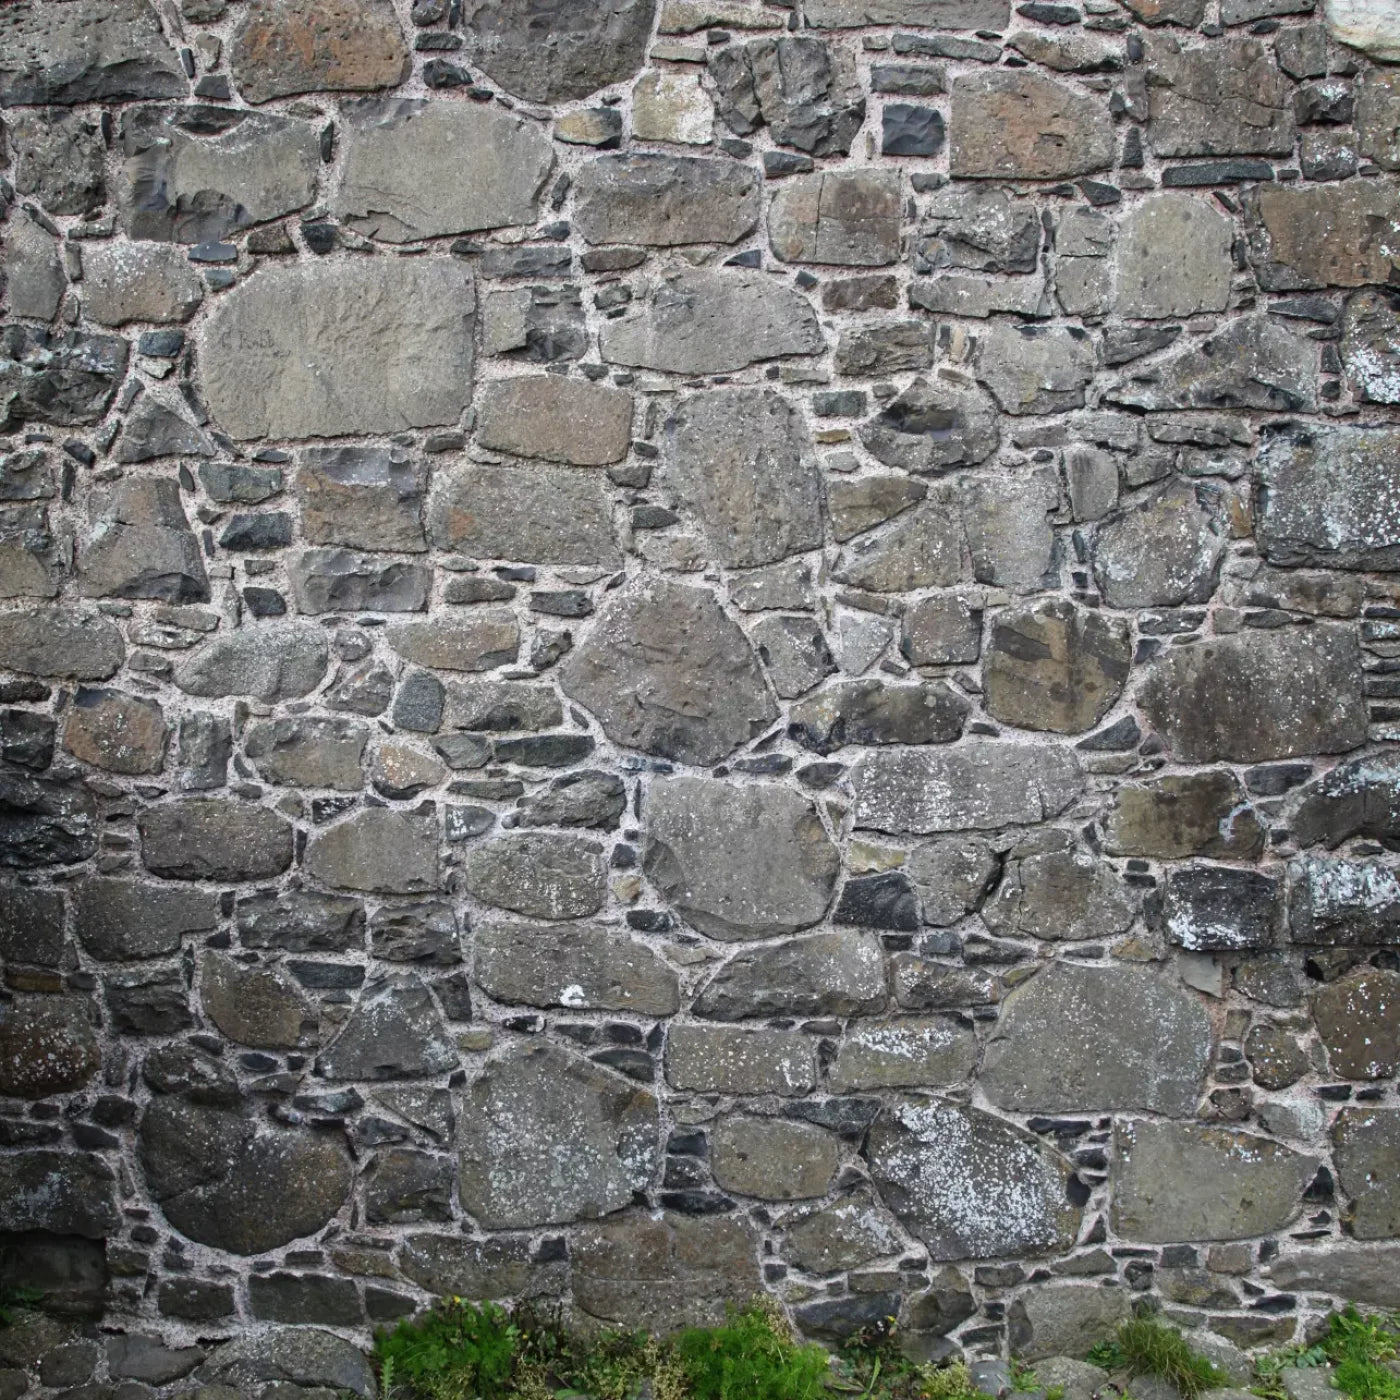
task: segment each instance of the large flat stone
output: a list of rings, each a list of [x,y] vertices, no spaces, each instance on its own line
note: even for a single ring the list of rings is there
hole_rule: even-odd
[[[379,893],[407,894],[434,891],[438,883],[438,832],[436,818],[379,807],[366,809],[321,832],[307,845],[305,869],[313,879],[336,888]]]
[[[771,1201],[808,1199],[826,1194],[840,1161],[840,1145],[833,1135],[807,1123],[733,1113],[716,1123],[710,1134],[711,1163],[715,1182],[723,1190]]]
[[[817,28],[855,28],[870,24],[895,24],[955,29],[983,29],[999,31],[1006,27],[1009,17],[1007,0],[811,0],[806,13],[807,22]]]
[[[606,898],[603,846],[584,837],[540,832],[513,832],[472,848],[467,854],[464,870],[464,885],[478,899],[491,906],[535,918],[551,920],[575,919],[598,913]]]
[[[1049,941],[1080,941],[1108,938],[1126,931],[1136,918],[1138,900],[1113,867],[1056,831],[1035,834],[1006,854],[1003,876],[994,896],[981,905],[982,919],[995,934],[1005,937],[1034,937]]]
[[[602,466],[619,460],[627,454],[631,433],[633,402],[631,394],[620,388],[552,375],[534,375],[493,381],[483,386],[477,397],[477,439],[483,446],[518,456],[581,466]]]
[[[576,226],[591,244],[621,243],[666,247],[697,243],[734,243],[757,227],[761,204],[759,178],[752,168],[734,161],[641,152],[597,157],[580,169],[575,188]]]
[[[884,957],[874,934],[848,929],[786,939],[778,944],[739,952],[709,978],[693,1004],[697,1016],[726,1021],[762,1016],[854,1016],[883,1010],[886,999]]]
[[[316,1072],[328,1080],[375,1081],[434,1078],[457,1068],[460,1061],[456,1046],[425,983],[414,974],[388,977],[369,983],[338,1035],[317,1057]]]
[[[268,878],[286,870],[292,861],[293,831],[291,825],[271,809],[231,799],[178,799],[148,808],[138,816],[143,864],[153,873],[176,879],[234,882]]]
[[[301,531],[306,543],[398,552],[423,552],[427,547],[421,515],[428,474],[425,466],[408,451],[398,446],[310,447],[303,452],[295,484],[301,511]]]
[[[1262,872],[1230,866],[1196,864],[1171,870],[1161,904],[1161,923],[1170,942],[1193,952],[1229,952],[1273,947],[1278,940],[1282,913],[1280,881]]]
[[[1250,859],[1262,853],[1265,836],[1263,824],[1248,800],[1238,779],[1228,771],[1220,770],[1168,776],[1117,786],[1103,829],[1106,849],[1112,854],[1176,860],[1191,856]]]
[[[1116,308],[1120,315],[1144,318],[1172,318],[1227,309],[1233,268],[1232,249],[1234,233],[1232,221],[1208,200],[1184,193],[1165,192],[1136,204],[1123,221],[1116,251]]]
[[[175,684],[188,694],[206,698],[220,698],[231,695],[247,696],[265,702],[300,698],[318,687],[328,667],[328,647],[324,630],[310,623],[295,622],[243,628],[228,635],[216,636],[179,665],[175,674]]]
[[[1107,515],[1094,530],[1092,560],[1095,580],[1106,603],[1115,608],[1176,606],[1206,601],[1214,590],[1226,547],[1226,528],[1216,491],[1177,481],[1165,484],[1146,499],[1126,509]]]
[[[1400,182],[1384,177],[1326,184],[1262,185],[1247,205],[1255,264],[1261,285],[1273,291],[1330,286],[1353,287],[1388,283],[1400,262],[1400,205],[1396,204]]]
[[[1358,947],[1400,944],[1400,881],[1392,868],[1373,862],[1305,858],[1289,863],[1289,920],[1294,941],[1301,944]]]
[[[91,319],[108,326],[120,326],[132,321],[167,323],[188,321],[203,298],[203,284],[183,251],[174,247],[115,242],[108,244],[95,243],[85,250],[83,262],[84,311]]]
[[[1390,1077],[1400,1065],[1400,1021],[1395,1012],[1400,1003],[1400,972],[1364,966],[1321,988],[1313,995],[1313,1014],[1332,1074],[1345,1079],[1374,1081]]]
[[[951,116],[949,126],[950,169],[955,178],[1056,179],[1088,174],[1111,164],[1115,140],[1106,101],[1028,67],[960,75],[951,84]]]
[[[0,1155],[0,1232],[42,1231],[97,1240],[108,1238],[118,1227],[120,1219],[116,1202],[116,1175],[97,1154],[44,1150],[28,1150]]]
[[[855,266],[883,266],[899,260],[903,198],[899,172],[892,170],[852,170],[803,176],[780,186],[770,206],[768,220],[770,248],[782,261]]]
[[[1369,1107],[1343,1107],[1332,1126],[1331,1134],[1339,1181],[1350,1202],[1350,1209],[1344,1212],[1351,1235],[1360,1240],[1390,1239],[1400,1236],[1400,1172],[1396,1172],[1400,1156],[1400,1110]]]
[[[89,953],[98,959],[123,961],[168,955],[179,949],[186,935],[212,932],[221,922],[218,897],[202,890],[174,889],[127,879],[92,877],[78,884],[73,893],[74,926],[78,939]]]
[[[682,1024],[672,1024],[667,1031],[665,1070],[668,1083],[675,1089],[717,1094],[798,1096],[808,1094],[817,1084],[816,1039],[796,1031]]]
[[[201,331],[199,356],[208,404],[216,423],[235,438],[338,436],[359,433],[387,433],[456,422],[470,397],[474,292],[471,275],[447,260],[378,258],[348,263],[294,264],[263,268],[222,297]]]
[[[120,630],[109,619],[71,605],[40,605],[0,614],[0,663],[5,669],[25,674],[64,677],[80,681],[102,680],[113,676],[125,660],[126,646]]]
[[[1400,1244],[1360,1244],[1330,1238],[1324,1243],[1275,1260],[1266,1271],[1271,1282],[1280,1289],[1330,1294],[1336,1298],[1374,1307],[1392,1307],[1395,1299],[1395,1279],[1400,1271]]]
[[[100,1053],[88,998],[78,996],[20,995],[0,1005],[0,1093],[20,1099],[33,1100],[80,1090],[92,1079],[100,1065]]]
[[[976,1066],[979,1048],[972,1028],[954,1016],[934,1015],[862,1020],[850,1024],[837,1047],[836,1055],[828,1071],[828,1083],[833,1092],[848,1093],[896,1088],[919,1088],[956,1084],[968,1079]]]

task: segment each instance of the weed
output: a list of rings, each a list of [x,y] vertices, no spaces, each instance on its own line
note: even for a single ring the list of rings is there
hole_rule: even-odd
[[[377,1334],[374,1351],[383,1368],[388,1367],[391,1380],[407,1384],[412,1391],[426,1400],[494,1400],[504,1393],[514,1371],[519,1334],[506,1311],[493,1303],[476,1304],[454,1297],[442,1300],[417,1322],[402,1322],[392,1331]]]
[[[1138,1316],[1124,1323],[1111,1340],[1096,1345],[1089,1354],[1088,1361],[1108,1369],[1125,1371],[1130,1375],[1153,1375],[1172,1383],[1186,1400],[1196,1400],[1203,1390],[1230,1385],[1229,1377],[1206,1358],[1194,1352],[1180,1332],[1148,1316]]]
[[[33,1306],[40,1302],[43,1296],[41,1291],[29,1287],[19,1286],[0,1286],[0,1327],[8,1326],[13,1322],[14,1310]]]
[[[935,1369],[929,1368],[923,1380],[922,1400],[970,1400],[977,1395],[969,1369],[965,1363],[957,1362],[945,1367]]]
[[[1330,1316],[1328,1332],[1320,1344],[1335,1368],[1334,1381],[1338,1389],[1355,1400],[1400,1400],[1400,1375],[1386,1363],[1395,1361],[1400,1343],[1400,1320],[1362,1314],[1352,1305]]]
[[[823,1395],[829,1367],[826,1353],[817,1345],[796,1343],[772,1309],[756,1303],[742,1310],[731,1311],[724,1325],[713,1329],[686,1329],[673,1342],[675,1353],[695,1400],[818,1400]]]

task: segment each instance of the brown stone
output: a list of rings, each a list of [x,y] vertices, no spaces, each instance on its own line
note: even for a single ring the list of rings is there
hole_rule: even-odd
[[[1335,286],[1351,287],[1388,283],[1400,270],[1400,184],[1391,178],[1351,180],[1340,184],[1263,184],[1249,205],[1252,244],[1261,285],[1270,291]]]
[[[111,772],[129,775],[158,773],[162,768],[170,731],[158,703],[116,690],[84,687],[78,690],[68,711],[64,731],[64,745],[75,757]]]
[[[950,133],[950,169],[954,177],[1030,179],[1060,179],[1089,173],[1107,167],[1113,161],[1114,137],[1106,99],[1091,97],[1075,87],[1029,69],[999,69],[991,72],[962,75],[952,82]]]
[[[1400,1059],[1400,973],[1365,967],[1321,988],[1314,996],[1313,1010],[1320,1037],[1328,1053],[1328,1062],[1332,1075],[1357,1080],[1383,1080],[1396,1072]]]

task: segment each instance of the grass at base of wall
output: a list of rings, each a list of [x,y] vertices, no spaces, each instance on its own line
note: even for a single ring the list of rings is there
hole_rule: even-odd
[[[1230,1377],[1205,1357],[1194,1352],[1179,1331],[1149,1316],[1138,1316],[1124,1323],[1111,1340],[1099,1344],[1089,1354],[1090,1361],[1109,1370],[1124,1371],[1130,1376],[1150,1375],[1172,1383],[1186,1400],[1196,1400],[1205,1390],[1231,1386]]]
[[[1258,1383],[1253,1390],[1268,1400],[1283,1400],[1282,1370],[1330,1367],[1332,1383],[1340,1393],[1354,1400],[1400,1400],[1400,1315],[1361,1314],[1353,1305],[1329,1316],[1326,1331],[1316,1343],[1285,1348],[1262,1357],[1254,1364]]]

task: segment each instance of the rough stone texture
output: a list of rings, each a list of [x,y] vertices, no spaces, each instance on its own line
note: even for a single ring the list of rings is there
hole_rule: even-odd
[[[293,836],[291,825],[268,808],[229,799],[180,799],[150,808],[140,819],[142,861],[151,872],[175,879],[230,881],[246,881],[279,875],[291,864]]]
[[[1400,1032],[1394,1012],[1400,996],[1400,973],[1378,969],[1366,969],[1353,972],[1319,989],[1313,999],[1314,1016],[1332,1074],[1348,1079],[1365,1080],[1383,1079],[1395,1073],[1400,1063]]]
[[[1095,579],[1106,602],[1120,608],[1171,606],[1205,601],[1213,590],[1226,546],[1219,510],[1209,488],[1177,482],[1166,485],[1135,506],[1102,519],[1094,533],[1093,564]]]
[[[478,440],[488,447],[520,456],[584,466],[606,465],[627,455],[632,417],[632,397],[620,390],[552,376],[533,376],[495,382],[486,388],[478,403]]]
[[[1030,936],[1052,941],[1078,941],[1108,937],[1126,931],[1136,917],[1136,900],[1112,867],[1066,841],[1054,841],[1060,833],[1046,833],[1043,840],[1032,839],[1008,852],[1002,881],[994,896],[981,907],[982,920],[994,933],[1005,937]]]
[[[1385,285],[1396,262],[1394,238],[1400,219],[1395,208],[1395,181],[1382,179],[1348,182],[1342,185],[1262,186],[1251,205],[1250,229],[1262,284],[1279,290],[1330,286],[1355,287],[1374,282]]]
[[[859,171],[799,178],[782,186],[774,198],[769,215],[769,239],[774,254],[784,261],[855,266],[881,266],[896,261],[900,253],[901,187],[896,172]]]
[[[1173,37],[1162,36],[1151,41],[1151,60],[1156,80],[1148,91],[1150,113],[1149,134],[1154,150],[1161,156],[1285,155],[1293,150],[1294,120],[1286,82],[1265,45],[1254,39],[1230,37],[1211,47],[1185,47]]]
[[[850,1016],[881,1010],[886,998],[882,956],[873,935],[845,930],[786,940],[778,945],[739,952],[709,979],[694,1002],[696,1014],[712,1019],[735,1020],[758,1016]]]
[[[0,1011],[0,1092],[20,1099],[38,1099],[83,1088],[98,1068],[98,1045],[87,1000],[79,997],[22,996],[6,1003]]]
[[[758,223],[760,208],[759,185],[756,175],[745,166],[707,158],[641,153],[633,155],[602,156],[585,164],[578,177],[578,223],[585,240],[594,244],[624,242],[660,248],[695,243],[733,243],[752,231]]]
[[[1197,855],[1218,858],[1257,858],[1263,851],[1265,832],[1259,817],[1250,805],[1237,778],[1221,770],[1194,774],[1172,775],[1119,787],[1104,827],[1105,846],[1113,854],[1175,860]]]
[[[724,1190],[771,1200],[799,1200],[826,1195],[840,1160],[839,1142],[834,1136],[806,1123],[735,1115],[722,1119],[711,1132],[712,1168],[716,1183]]]
[[[1102,169],[1112,161],[1113,137],[1106,104],[1067,84],[1032,70],[1006,71],[962,75],[953,81],[949,144],[952,175],[967,178],[1057,179],[1087,174]]]
[[[406,894],[435,890],[438,878],[436,822],[431,816],[420,816],[382,808],[368,808],[322,833],[308,847],[305,858],[306,870],[316,879],[333,887],[377,893]]]
[[[1162,903],[1161,920],[1169,941],[1190,951],[1231,951],[1272,947],[1277,939],[1281,893],[1279,881],[1261,873],[1232,867],[1200,864],[1172,871]]]

